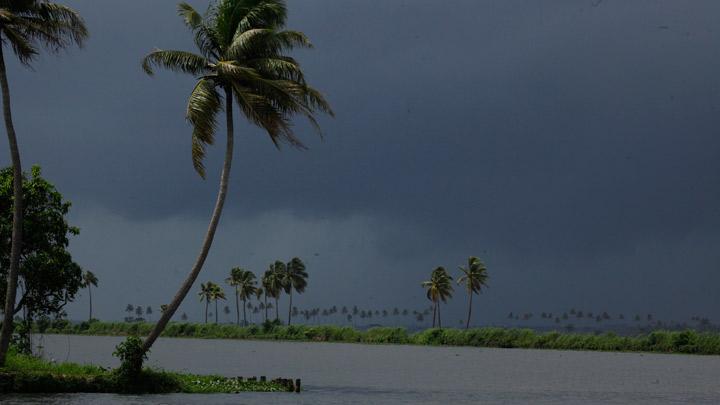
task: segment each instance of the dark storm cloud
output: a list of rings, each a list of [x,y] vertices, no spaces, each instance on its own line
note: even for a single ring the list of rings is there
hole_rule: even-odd
[[[338,118],[322,120],[326,140],[320,141],[303,123],[297,124],[309,151],[275,150],[265,135],[248,125],[239,127],[236,160],[224,226],[250,221],[254,233],[265,228],[254,220],[270,213],[298,225],[303,233],[327,222],[324,232],[352,232],[347,218],[361,217],[358,233],[372,240],[373,250],[356,249],[358,265],[345,271],[367,275],[356,283],[382,278],[401,300],[422,299],[416,285],[433,265],[447,263],[451,268],[469,254],[484,255],[492,265],[494,286],[486,298],[498,309],[536,305],[605,305],[609,300],[639,310],[658,308],[672,314],[709,310],[720,303],[705,286],[719,283],[717,245],[720,240],[720,136],[720,36],[715,23],[720,7],[716,1],[451,1],[290,1],[290,27],[307,32],[317,49],[298,53],[312,83],[329,96]],[[154,47],[190,49],[191,38],[174,11],[174,1],[137,1],[122,3],[71,1],[87,20],[93,35],[86,49],[59,58],[43,56],[32,73],[13,65],[10,70],[17,123],[25,164],[42,163],[46,174],[71,199],[87,233],[99,236],[103,221],[127,221],[150,227],[181,219],[187,221],[187,232],[201,233],[214,200],[216,175],[203,182],[193,173],[189,157],[189,129],[182,114],[193,78],[162,72],[149,79],[139,69],[140,58]],[[125,224],[107,241],[122,250],[137,229]],[[161,248],[136,263],[143,275],[160,261],[159,251],[172,255],[172,247]],[[221,142],[209,154],[209,172],[219,171]],[[329,278],[343,257],[319,263]],[[339,278],[334,286],[340,297],[352,290]],[[293,242],[284,239],[276,249],[291,254]],[[217,262],[219,278],[230,260]],[[676,308],[686,295],[693,299],[680,309]],[[87,256],[97,266],[103,259]]]

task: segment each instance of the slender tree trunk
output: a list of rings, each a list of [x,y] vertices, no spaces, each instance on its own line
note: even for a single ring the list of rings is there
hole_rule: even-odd
[[[267,299],[267,294],[265,294],[264,299],[264,309],[265,315],[264,320],[266,321],[268,320],[268,316]]]
[[[437,311],[437,303],[433,302],[433,315],[432,324],[432,328],[435,328],[436,323]]]
[[[0,43],[0,86],[2,90],[3,113],[7,134],[13,168],[13,216],[10,259],[7,280],[7,287],[3,322],[0,334],[0,367],[5,365],[5,360],[13,330],[13,317],[15,306],[19,261],[22,245],[23,196],[22,183],[22,170],[19,150],[11,113],[10,94],[3,51],[3,43]]]
[[[92,319],[92,299],[91,286],[89,285],[88,284],[89,302],[89,321],[93,320]]]
[[[469,295],[470,295],[469,302],[468,315],[466,325],[466,330],[469,329],[470,319],[471,319],[472,307],[472,303],[473,295],[472,290],[470,290]]]
[[[288,321],[288,327],[291,323],[292,309],[292,286],[289,292],[289,304]]]
[[[216,202],[200,253],[188,276],[160,319],[143,343],[142,349],[146,354],[152,345],[160,335],[167,325],[192,287],[202,269],[212,244],[226,198],[230,172],[232,164],[234,141],[233,129],[232,90],[230,88],[225,89],[226,99],[227,138],[225,156],[223,168],[221,174],[219,191]]]
[[[216,297],[215,302],[215,323],[217,326],[219,317],[218,308],[218,300]]]
[[[440,302],[438,299],[437,305],[437,309],[438,325],[439,328],[442,329],[441,319]]]
[[[275,307],[276,317],[275,319],[276,321],[279,320],[279,311],[278,313],[279,298],[277,297],[275,297]]]
[[[239,312],[239,300],[237,288],[235,289],[236,305],[236,314],[237,318],[236,321],[236,325],[239,325],[239,319],[240,321]]]
[[[207,324],[208,322],[208,312],[209,300],[206,300],[205,311],[205,322],[203,323]]]
[[[243,326],[247,326],[248,325],[247,321],[246,312],[246,301],[247,300],[243,299]]]

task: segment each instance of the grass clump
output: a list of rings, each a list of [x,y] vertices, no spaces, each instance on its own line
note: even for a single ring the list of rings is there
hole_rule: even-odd
[[[275,381],[251,381],[214,375],[208,376],[170,372],[145,368],[141,372],[139,377],[129,382],[118,369],[112,370],[97,366],[68,363],[55,364],[35,357],[16,353],[12,348],[8,355],[5,367],[0,368],[0,393],[148,393],[152,394],[173,393],[222,393],[290,391],[292,387],[286,383]]]

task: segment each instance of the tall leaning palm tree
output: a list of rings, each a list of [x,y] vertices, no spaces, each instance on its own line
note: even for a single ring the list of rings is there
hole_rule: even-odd
[[[92,296],[91,287],[93,286],[97,287],[98,283],[97,277],[90,271],[84,271],[82,277],[82,286],[88,289],[89,299],[89,321],[92,320]]]
[[[33,0],[0,0],[0,87],[2,91],[3,113],[13,169],[13,215],[10,252],[10,261],[8,270],[6,299],[4,305],[4,316],[0,333],[0,366],[4,365],[14,324],[13,319],[16,296],[19,263],[22,249],[22,223],[23,213],[22,168],[17,138],[12,118],[9,86],[4,52],[6,44],[11,49],[22,65],[29,66],[39,52],[40,47],[56,52],[74,45],[81,46],[89,34],[82,18],[72,9],[49,1]]]
[[[468,314],[466,324],[466,329],[470,328],[469,327],[472,311],[472,300],[474,294],[479,294],[482,288],[487,286],[487,280],[488,278],[487,269],[484,263],[477,257],[469,257],[467,267],[459,267],[459,268],[463,274],[457,281],[458,284],[466,286],[469,296]]]
[[[269,308],[267,300],[268,297],[277,299],[279,295],[279,288],[275,288],[279,285],[279,282],[276,282],[276,276],[271,266],[268,270],[266,270],[261,279],[261,284],[263,287],[265,293],[264,296],[264,300],[265,320],[268,321],[268,312]]]
[[[299,294],[304,293],[307,283],[308,274],[307,274],[305,266],[301,259],[295,257],[285,265],[285,270],[281,275],[283,289],[289,296],[288,325],[291,325],[292,313],[292,293],[294,289]]]
[[[452,296],[453,287],[452,286],[452,277],[449,275],[444,267],[440,266],[433,270],[431,275],[431,279],[422,283],[422,286],[427,289],[427,297],[433,304],[433,327],[435,327],[435,320],[437,317],[437,323],[439,328],[442,328],[440,312],[440,301],[445,302]]]
[[[192,158],[195,169],[201,177],[205,176],[204,158],[207,146],[213,143],[216,130],[216,117],[221,111],[224,97],[227,134],[225,154],[217,199],[199,256],[168,308],[143,343],[142,349],[145,354],[163,330],[191,288],[202,268],[212,243],[226,197],[233,154],[233,99],[237,103],[241,112],[250,122],[262,128],[277,147],[282,141],[296,147],[302,147],[291,126],[291,119],[297,115],[305,116],[319,130],[315,115],[319,111],[333,115],[330,107],[321,94],[307,84],[298,62],[285,53],[291,49],[312,47],[308,39],[302,32],[284,30],[287,14],[284,0],[218,0],[203,16],[186,3],[179,4],[179,13],[188,27],[194,34],[199,54],[184,51],[166,50],[155,50],[144,58],[143,67],[147,74],[153,74],[153,67],[163,67],[173,71],[191,74],[197,81],[188,101],[187,118],[193,127],[192,138]]]

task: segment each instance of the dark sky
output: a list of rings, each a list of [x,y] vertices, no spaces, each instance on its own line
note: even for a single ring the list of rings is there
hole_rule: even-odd
[[[720,305],[720,75],[720,4],[716,0],[681,2],[673,0],[463,1],[396,0],[290,1],[289,27],[309,34],[317,49],[297,53],[312,84],[326,93],[338,117],[321,121],[326,137],[322,141],[301,121],[297,128],[310,150],[275,149],[264,133],[244,123],[237,128],[236,155],[228,201],[215,245],[199,281],[223,281],[231,266],[244,266],[261,274],[272,260],[305,257],[312,278],[306,294],[295,301],[300,307],[357,304],[367,308],[428,306],[420,284],[438,264],[455,271],[471,255],[481,256],[488,264],[491,287],[477,302],[476,321],[498,322],[510,311],[558,311],[573,307],[612,312],[652,312],[665,319],[684,319],[696,314],[718,318]],[[41,164],[45,175],[74,203],[71,220],[83,230],[70,246],[78,263],[99,275],[96,313],[102,318],[122,318],[126,303],[158,306],[170,299],[195,258],[214,202],[223,142],[212,148],[205,182],[194,173],[190,159],[189,129],[183,112],[194,78],[162,71],[150,79],[140,69],[140,59],[155,47],[193,50],[191,37],[176,14],[175,0],[121,2],[68,0],[87,20],[92,36],[85,49],[39,59],[33,72],[9,63],[14,112],[25,166]],[[459,288],[448,319],[462,318],[467,296]],[[194,290],[181,309],[197,320],[202,309]],[[85,293],[69,310],[72,317],[86,316]],[[203,10],[208,2],[196,0],[190,3]],[[1,164],[9,164],[4,146]]]

